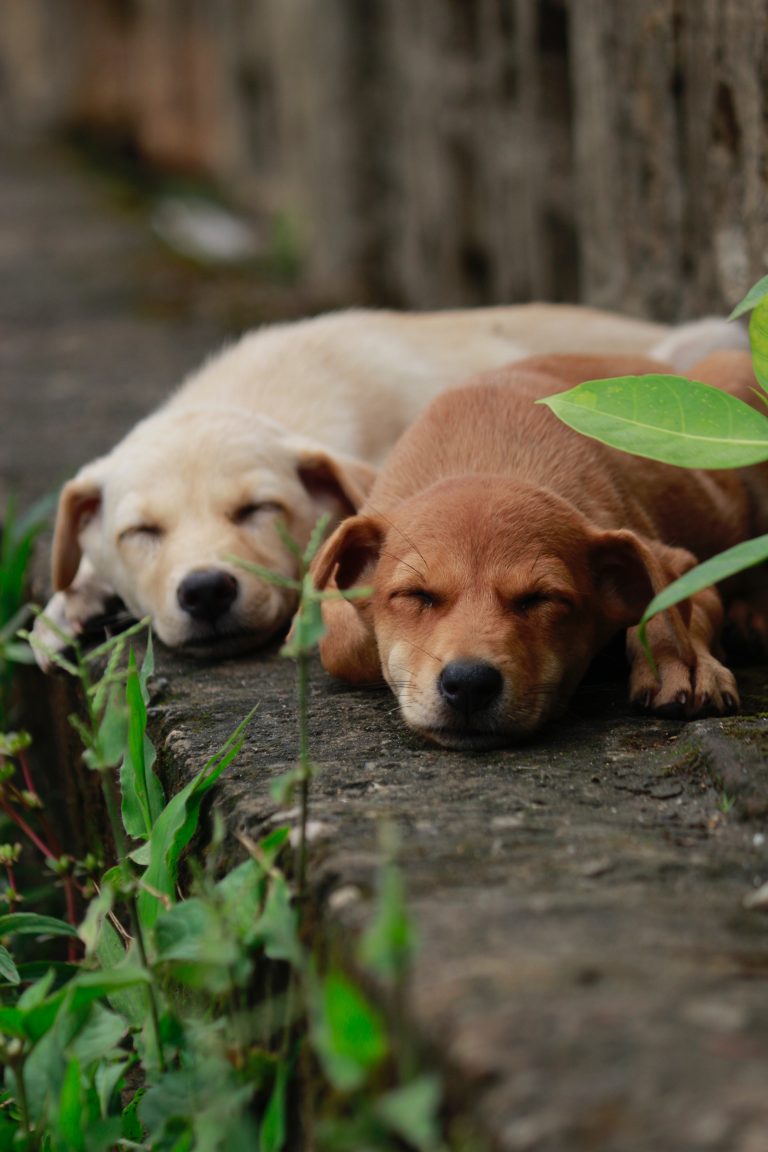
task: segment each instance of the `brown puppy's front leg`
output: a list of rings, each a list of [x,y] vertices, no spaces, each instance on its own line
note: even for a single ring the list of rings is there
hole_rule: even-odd
[[[690,597],[690,617],[685,630],[687,643],[681,643],[680,627],[672,628],[666,612],[656,616],[647,624],[647,637],[657,668],[658,676],[654,675],[638,636],[638,629],[634,627],[627,632],[627,651],[630,662],[630,699],[634,704],[663,716],[685,719],[732,713],[739,708],[739,694],[733,674],[716,659],[712,652],[723,618],[722,602],[716,589],[708,588]]]

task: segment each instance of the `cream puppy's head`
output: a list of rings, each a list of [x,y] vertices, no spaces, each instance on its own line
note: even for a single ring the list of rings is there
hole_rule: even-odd
[[[595,530],[571,505],[550,492],[500,476],[474,476],[441,481],[399,506],[390,519],[362,514],[343,522],[319,553],[314,568],[317,587],[371,585],[371,599],[350,601],[358,615],[357,644],[349,647],[350,627],[330,628],[321,646],[322,663],[332,674],[357,682],[383,676],[397,697],[402,716],[408,725],[433,742],[452,748],[484,749],[528,736],[564,707],[594,656],[617,631],[637,621],[653,593],[655,561],[642,540],[629,531]]]
[[[277,532],[278,521],[303,546],[321,513],[330,512],[333,523],[359,507],[376,474],[366,464],[340,457],[266,419],[240,409],[213,407],[159,413],[142,422],[109,454],[84,467],[62,490],[54,535],[52,580],[57,591],[69,588],[85,555],[100,578],[110,584],[136,617],[150,616],[157,635],[169,646],[193,650],[238,649],[263,643],[286,623],[295,607],[293,591],[269,584],[237,566],[231,559],[237,556],[289,577],[296,575],[296,560]]]

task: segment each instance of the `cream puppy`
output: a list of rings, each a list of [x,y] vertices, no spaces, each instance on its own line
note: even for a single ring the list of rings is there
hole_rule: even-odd
[[[170,399],[105,456],[87,465],[62,489],[54,535],[52,569],[55,593],[45,613],[67,637],[77,635],[117,595],[135,617],[149,616],[159,638],[171,647],[198,652],[236,650],[263,644],[286,624],[295,606],[291,590],[268,585],[231,562],[234,555],[291,577],[297,562],[277,531],[278,520],[302,546],[321,512],[330,512],[332,524],[359,509],[389,448],[435,395],[477,372],[541,352],[647,353],[660,348],[680,368],[708,347],[741,340],[739,332],[716,320],[676,329],[581,307],[537,304],[428,314],[352,311],[255,331],[219,353],[188,378]],[[63,641],[39,619],[34,632],[45,646],[63,647]]]

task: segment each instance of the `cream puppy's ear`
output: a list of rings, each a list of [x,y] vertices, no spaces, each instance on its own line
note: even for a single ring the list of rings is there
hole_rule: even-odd
[[[52,547],[52,581],[55,591],[63,591],[70,587],[79,568],[82,557],[80,535],[83,529],[100,511],[102,499],[102,476],[101,461],[97,461],[81,470],[76,477],[65,484],[60,494]]]
[[[299,437],[292,437],[289,441],[289,447],[295,452],[297,469],[299,477],[320,511],[329,511],[338,520],[355,513],[360,509],[377,476],[376,470],[365,462],[337,453]]]

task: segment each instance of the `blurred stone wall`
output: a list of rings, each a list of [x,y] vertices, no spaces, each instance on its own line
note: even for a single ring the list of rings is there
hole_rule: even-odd
[[[308,280],[328,296],[424,307],[542,298],[582,300],[668,319],[728,307],[765,271],[768,260],[768,0],[162,0],[4,0],[0,17],[0,116],[19,133],[73,127],[125,145],[157,169],[210,174],[254,210],[282,214],[300,238]]]

